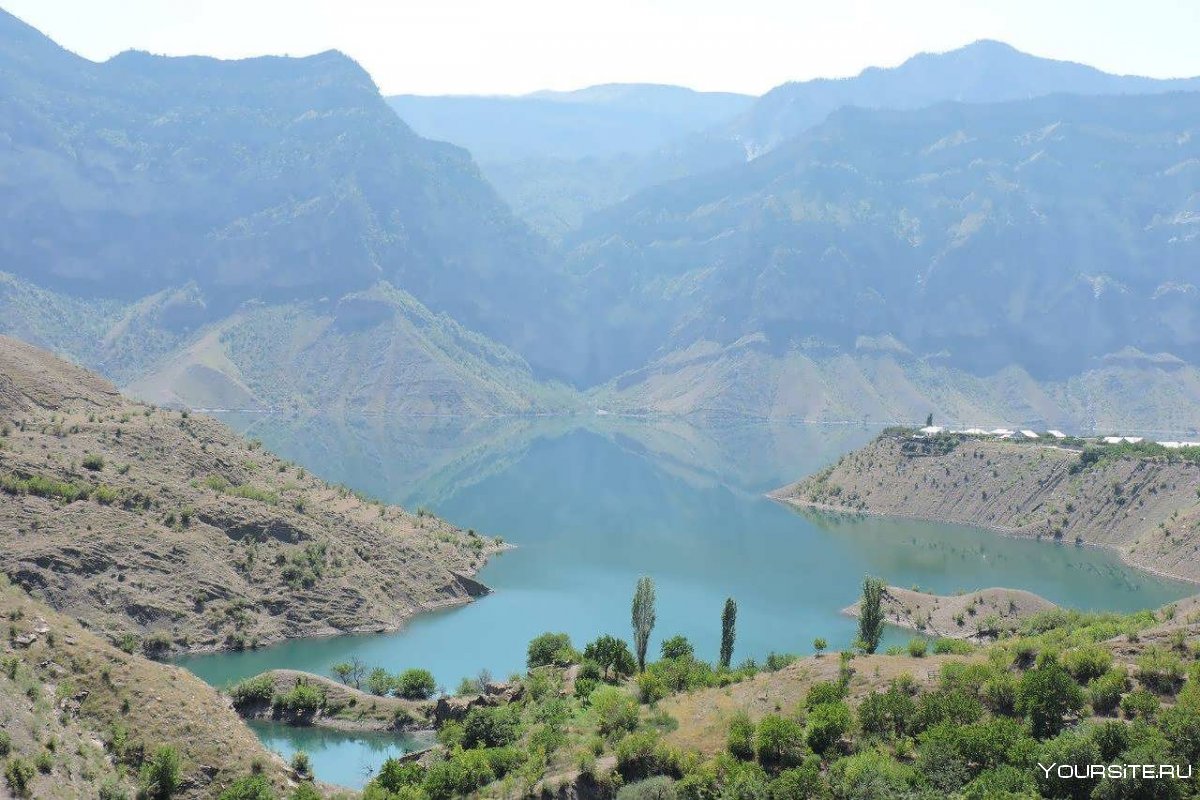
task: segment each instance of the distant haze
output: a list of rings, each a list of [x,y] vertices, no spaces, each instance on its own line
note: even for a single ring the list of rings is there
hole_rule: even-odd
[[[363,64],[386,94],[518,94],[543,89],[562,90],[609,82],[649,82],[675,84],[703,90],[760,94],[785,81],[854,75],[867,66],[895,66],[916,51],[947,51],[981,38],[999,39],[1032,54],[1090,64],[1112,73],[1174,78],[1200,74],[1200,50],[1194,43],[1200,25],[1200,4],[1183,0],[1146,0],[1137,4],[1112,0],[1009,0],[912,0],[906,3],[853,1],[834,4],[795,3],[788,0],[746,0],[736,3],[701,0],[616,0],[563,3],[550,0],[443,0],[439,2],[356,0],[197,0],[185,4],[155,0],[0,0],[0,5],[75,52],[98,61],[130,48],[171,55],[204,54],[230,59],[268,53],[302,55],[338,48]]]

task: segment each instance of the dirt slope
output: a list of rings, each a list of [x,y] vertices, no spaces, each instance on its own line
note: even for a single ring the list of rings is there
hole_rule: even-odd
[[[1115,548],[1128,563],[1152,572],[1200,582],[1200,464],[1175,458],[1129,455],[1115,452],[1088,464],[1077,450],[1033,442],[1027,443],[949,436],[926,442],[913,441],[908,434],[886,434],[819,473],[772,493],[773,497],[797,505],[851,512],[901,516],[982,526],[1012,534]]]
[[[420,610],[464,602],[484,589],[469,579],[497,544],[432,517],[368,501],[316,478],[239,437],[213,418],[153,408],[124,399],[105,381],[18,341],[0,336],[0,570],[33,595],[125,646],[157,654],[166,650],[241,647],[283,638],[336,632],[394,629]]]

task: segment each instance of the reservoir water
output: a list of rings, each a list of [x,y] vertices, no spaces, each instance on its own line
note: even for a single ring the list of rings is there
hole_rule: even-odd
[[[218,686],[279,666],[329,675],[330,665],[353,656],[391,671],[425,666],[449,689],[483,669],[501,677],[522,669],[527,641],[543,631],[567,631],[578,646],[604,632],[629,638],[629,600],[638,575],[652,575],[658,587],[658,620],[651,652],[662,638],[683,633],[703,658],[716,658],[724,598],[734,596],[739,607],[735,661],[776,651],[810,652],[813,637],[825,637],[833,650],[850,644],[856,625],[839,611],[856,600],[863,575],[943,593],[998,586],[1026,589],[1070,607],[1124,611],[1157,606],[1192,592],[1187,584],[1159,579],[1124,566],[1109,551],[1011,538],[968,527],[872,518],[834,518],[801,513],[764,498],[764,492],[820,468],[875,435],[866,427],[752,423],[698,425],[603,418],[477,421],[306,418],[231,416],[226,421],[326,479],[411,508],[426,507],[461,526],[500,536],[518,547],[493,559],[479,576],[495,593],[465,607],[419,616],[399,633],[293,641],[260,650],[192,657],[181,663]],[[279,752],[306,750],[320,778],[353,787],[405,742],[260,725],[260,737]]]

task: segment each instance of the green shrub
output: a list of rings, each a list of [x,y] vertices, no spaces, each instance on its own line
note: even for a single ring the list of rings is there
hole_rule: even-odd
[[[315,714],[324,707],[326,700],[325,692],[317,686],[308,683],[300,678],[288,692],[275,695],[273,705],[276,710],[303,717]]]
[[[760,764],[770,769],[778,769],[795,766],[801,763],[804,754],[805,730],[797,721],[777,715],[768,714],[759,722],[755,739],[755,752]],[[849,729],[848,717],[850,712],[846,708],[847,724],[843,731]],[[832,735],[831,731],[820,735]],[[818,709],[826,707],[818,705]]]
[[[1144,689],[1138,689],[1127,694],[1120,700],[1120,709],[1127,717],[1147,719],[1156,715],[1160,707],[1160,700],[1151,692]]]
[[[640,674],[637,679],[638,694],[640,702],[644,704],[654,703],[666,697],[668,690],[665,682],[659,674],[651,671],[647,671]]]
[[[0,758],[8,757],[12,749],[12,743],[10,734],[6,731],[0,730]]]
[[[617,770],[628,783],[664,773],[672,769],[674,759],[655,731],[642,731],[625,736],[618,744],[616,750]]]
[[[263,775],[249,775],[237,779],[219,795],[218,800],[276,800],[276,796],[270,783]]]
[[[409,668],[395,677],[395,690],[397,695],[406,699],[420,700],[429,699],[436,692],[436,680],[429,670],[417,668]]]
[[[53,769],[53,754],[47,750],[44,750],[36,756],[34,763],[38,771],[44,774],[49,774]]]
[[[463,748],[484,747],[499,747],[512,743],[517,737],[517,725],[516,708],[509,706],[471,709],[463,720],[463,737],[462,744]]]
[[[811,710],[806,723],[805,739],[808,745],[814,752],[823,753],[833,748],[850,729],[853,721],[849,707],[843,702],[821,704]]]
[[[928,648],[928,642],[924,639],[920,637],[912,637],[907,644],[907,651],[910,656],[914,658],[925,658]]]
[[[1118,667],[1109,670],[1089,683],[1087,689],[1088,700],[1093,710],[1097,714],[1111,715],[1116,710],[1127,687],[1128,681],[1124,668]]]
[[[618,688],[607,686],[600,686],[592,693],[590,703],[592,711],[596,716],[599,733],[605,736],[612,736],[635,729],[638,721],[638,706],[634,698]]]
[[[807,691],[804,703],[805,707],[810,710],[822,704],[840,702],[845,696],[845,691],[841,685],[835,682],[823,681],[813,684]]]
[[[257,705],[269,705],[274,697],[275,687],[274,679],[270,675],[264,674],[246,679],[232,686],[228,691],[234,707],[240,710]]]
[[[1099,677],[1110,669],[1113,659],[1112,655],[1105,647],[1092,643],[1067,652],[1063,657],[1063,665],[1072,676],[1081,684],[1085,684],[1094,679]]]
[[[1137,659],[1137,678],[1147,688],[1160,694],[1174,694],[1183,682],[1185,671],[1184,663],[1178,655],[1154,646]]]
[[[624,786],[618,792],[616,796],[617,800],[676,800],[679,796],[674,780],[666,776],[657,776],[642,781]]]
[[[969,642],[964,640],[944,637],[935,640],[933,650],[934,654],[968,654],[974,651],[974,646]]]
[[[578,655],[572,646],[569,634],[547,632],[531,640],[527,649],[527,667],[532,670],[538,667],[551,665],[566,666],[578,660]]]
[[[394,685],[394,679],[385,669],[377,667],[372,670],[369,674],[366,681],[367,688],[370,693],[380,696],[387,695],[392,689]]]
[[[84,468],[93,471],[101,471],[103,468],[105,463],[102,456],[94,454],[89,454],[84,456],[81,463]]]
[[[727,734],[727,748],[731,755],[741,760],[749,760],[754,757],[755,735],[756,729],[754,723],[744,711],[738,711],[733,717],[730,722]]]
[[[13,758],[8,763],[5,769],[5,778],[12,792],[18,797],[25,797],[29,795],[30,786],[35,776],[35,768],[27,760],[20,758]]]
[[[180,756],[172,746],[160,746],[141,767],[140,776],[141,791],[144,796],[153,800],[169,800],[179,788],[181,772]]]
[[[664,640],[661,646],[661,658],[666,659],[687,658],[689,659],[694,658],[694,649],[692,645],[686,637],[679,635]]]

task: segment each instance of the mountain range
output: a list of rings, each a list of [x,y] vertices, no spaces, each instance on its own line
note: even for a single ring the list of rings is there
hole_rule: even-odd
[[[383,98],[366,72],[344,54],[223,61],[128,52],[98,64],[71,54],[9,14],[0,17],[0,330],[73,358],[151,402],[199,407],[481,415],[567,412],[596,407],[643,413],[889,420],[936,412],[948,419],[1200,427],[1196,264],[1200,187],[1200,82],[1118,76],[985,42],[841,79],[786,84],[758,98],[631,83],[511,98]]]

